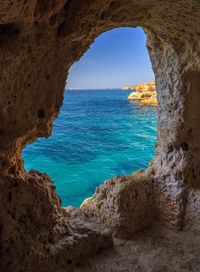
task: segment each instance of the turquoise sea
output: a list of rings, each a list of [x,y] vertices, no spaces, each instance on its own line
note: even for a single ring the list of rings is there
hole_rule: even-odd
[[[154,145],[156,140],[157,122],[157,111],[155,107],[147,106],[141,106],[133,102],[127,101],[127,97],[130,91],[124,91],[119,89],[113,90],[66,90],[64,102],[59,116],[55,121],[52,134],[48,139],[42,138],[25,148],[23,155],[26,170],[36,169],[41,172],[46,173],[51,177],[55,184],[58,193],[62,200],[62,206],[71,205],[77,207],[82,203],[84,199],[90,196],[95,192],[95,188],[107,179],[117,175],[127,174],[139,169],[145,169],[148,165],[154,154]]]

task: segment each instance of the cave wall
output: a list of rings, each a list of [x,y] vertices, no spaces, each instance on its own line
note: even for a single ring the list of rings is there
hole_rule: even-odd
[[[0,227],[1,263],[6,271],[30,271],[39,264],[41,271],[65,268],[83,256],[96,252],[100,248],[111,246],[112,241],[107,218],[113,214],[106,204],[110,205],[109,199],[105,198],[105,208],[102,212],[104,220],[99,216],[98,191],[91,202],[86,203],[82,210],[60,209],[60,202],[52,182],[48,176],[34,171],[27,173],[24,169],[21,154],[24,147],[38,138],[49,136],[55,119],[62,104],[65,83],[68,71],[71,65],[80,58],[97,36],[104,31],[121,26],[142,26],[147,35],[147,46],[155,75],[158,94],[158,140],[155,157],[150,166],[148,173],[153,195],[150,199],[153,213],[152,220],[157,219],[170,227],[199,232],[200,212],[200,173],[199,169],[200,155],[199,149],[200,73],[199,43],[200,3],[194,0],[187,1],[153,0],[66,0],[35,0],[17,1],[5,0],[0,5],[0,58],[1,72],[0,83],[1,89],[0,98]],[[117,203],[116,198],[120,197],[121,189],[114,191],[113,203]],[[140,206],[138,214],[143,214],[141,201],[135,199],[135,207]],[[142,193],[140,200],[149,201]],[[116,211],[121,212],[120,207]]]

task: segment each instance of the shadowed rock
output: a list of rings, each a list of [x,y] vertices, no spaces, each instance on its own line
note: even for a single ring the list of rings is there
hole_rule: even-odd
[[[199,137],[200,131],[200,45],[199,41],[200,5],[198,1],[140,0],[97,0],[93,1],[87,0],[16,1],[6,0],[0,4],[0,62],[1,72],[0,89],[0,245],[0,261],[2,271],[43,271],[67,271],[73,264],[77,263],[86,256],[90,256],[99,250],[112,244],[112,239],[106,230],[107,226],[116,231],[131,233],[150,225],[154,215],[164,224],[177,230],[185,229],[199,235],[200,179],[199,165],[200,161]],[[60,201],[50,180],[46,175],[36,172],[26,173],[21,156],[23,148],[40,137],[48,137],[51,133],[53,122],[58,115],[62,102],[67,73],[72,64],[80,58],[99,34],[110,29],[124,26],[142,26],[147,36],[147,46],[155,75],[158,102],[158,139],[155,156],[152,162],[154,205],[151,197],[152,184],[148,178],[138,178],[119,178],[101,186],[92,200],[85,206],[89,215],[95,213],[89,218],[79,210],[67,210],[60,208]],[[178,271],[198,271],[198,254],[193,252],[191,243],[190,250],[181,252],[187,252],[188,256],[195,255],[194,266],[189,263],[182,264]],[[150,270],[166,270],[166,266],[156,265],[155,258]],[[138,271],[149,271],[148,267],[141,266]],[[165,257],[165,264],[175,255]],[[104,227],[94,220],[105,222]],[[97,211],[100,211],[100,218],[97,218]],[[155,244],[155,235],[151,243]],[[100,271],[106,271],[105,265]],[[165,244],[160,243],[161,247],[165,248]],[[195,240],[194,234],[191,239]]]
[[[134,233],[150,226],[155,218],[155,212],[153,190],[153,186],[151,174],[146,173],[142,171],[139,171],[129,176],[121,176],[108,180],[97,188],[94,196],[84,203],[80,208],[90,217],[92,217],[109,227],[115,236],[126,237],[130,236]]]

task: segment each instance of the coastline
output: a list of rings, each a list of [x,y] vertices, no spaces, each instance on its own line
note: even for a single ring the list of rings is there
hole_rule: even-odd
[[[134,101],[140,104],[145,105],[153,106],[157,106],[157,96],[155,84],[155,81],[150,81],[152,82],[148,82],[136,85],[126,86],[122,87],[123,90],[134,90],[134,92],[131,92],[128,97],[129,102],[130,101]]]

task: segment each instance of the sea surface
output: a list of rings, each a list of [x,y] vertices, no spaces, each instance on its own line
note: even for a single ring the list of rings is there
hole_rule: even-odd
[[[150,161],[153,157],[157,130],[157,111],[155,107],[147,106],[140,106],[134,102],[130,102],[126,99],[130,91],[117,90],[111,90],[66,90],[64,102],[59,116],[55,121],[52,135],[48,138],[43,138],[39,139],[34,143],[27,146],[23,152],[25,167],[27,171],[34,169],[47,174],[51,177],[55,184],[57,192],[62,200],[62,206],[71,205],[77,207],[88,197],[89,197],[95,192],[95,188],[107,179],[119,175],[127,174],[139,169],[143,169],[147,168]]]

